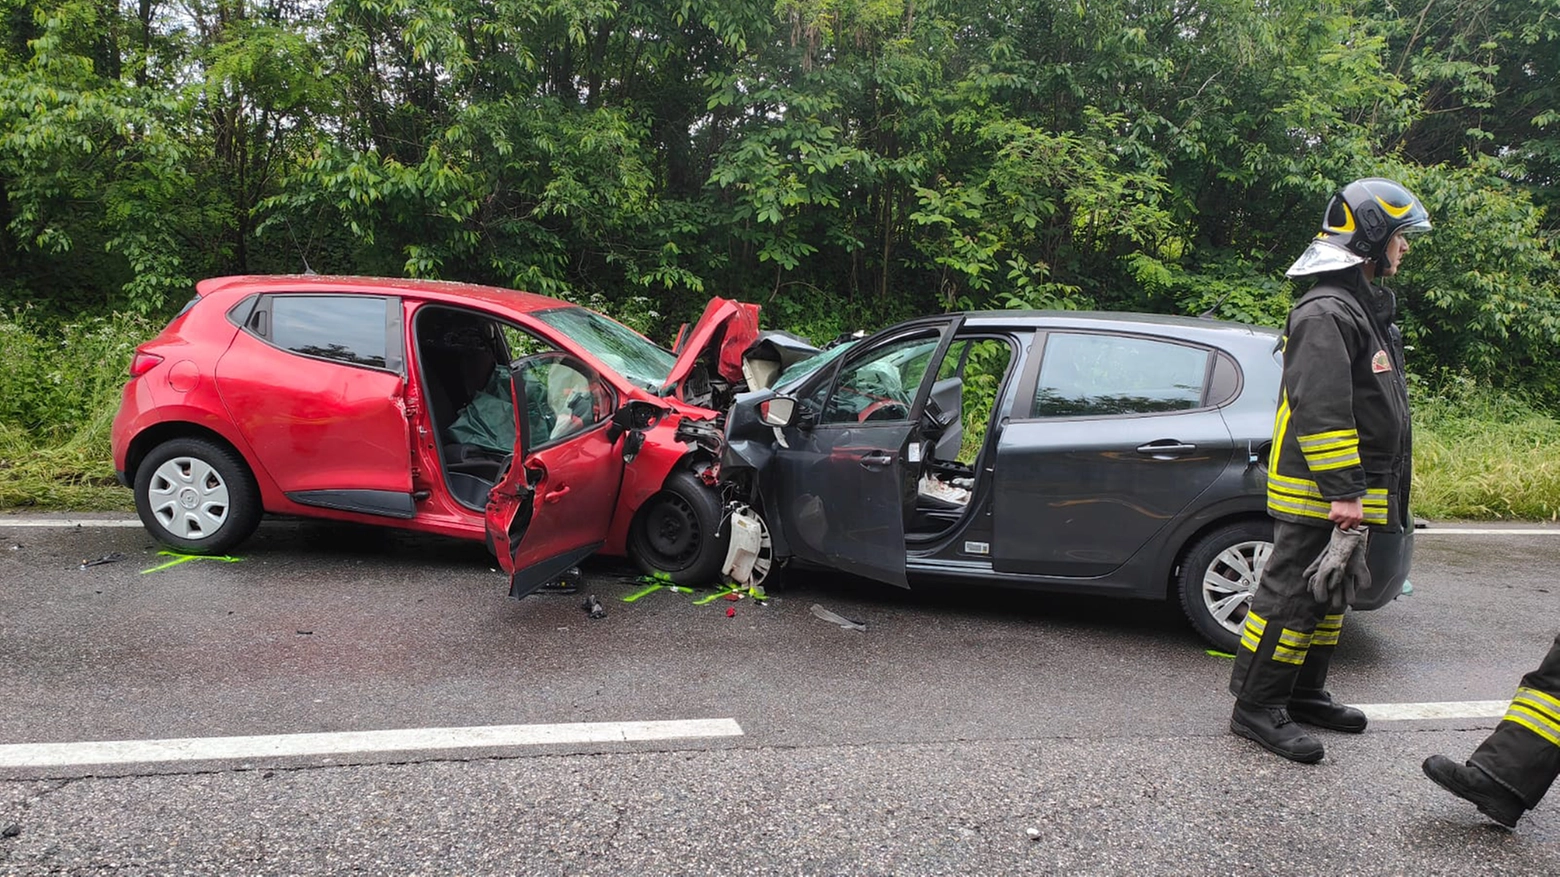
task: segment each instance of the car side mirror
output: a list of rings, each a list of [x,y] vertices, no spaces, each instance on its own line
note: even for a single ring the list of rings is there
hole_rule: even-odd
[[[609,442],[614,442],[625,433],[641,432],[653,428],[665,413],[664,409],[652,403],[641,400],[631,400],[614,412],[605,435]]]
[[[782,395],[778,395],[759,403],[759,410],[760,418],[766,425],[774,427],[787,427],[793,425],[797,419],[797,400],[793,397]]]

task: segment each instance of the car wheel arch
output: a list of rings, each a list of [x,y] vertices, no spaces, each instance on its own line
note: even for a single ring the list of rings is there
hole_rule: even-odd
[[[226,435],[207,426],[187,421],[164,421],[148,427],[135,436],[128,445],[125,463],[125,475],[133,482],[136,473],[148,455],[158,447],[169,441],[186,438],[206,440],[221,445],[234,453],[245,465],[257,488],[264,488],[259,483],[262,474],[254,462],[236,442]]]
[[[629,523],[625,541],[625,552],[647,575],[661,572],[637,547],[646,539],[639,534],[648,524],[649,516],[656,512],[658,498],[665,494],[676,496],[684,489],[691,490],[696,483],[708,497],[700,510],[698,500],[689,507],[694,518],[714,514],[718,532],[710,535],[717,557],[703,553],[680,569],[671,571],[672,578],[679,584],[696,586],[711,584],[719,572],[719,565],[725,558],[724,540],[729,539],[729,529],[723,525],[724,500],[718,488],[705,483],[701,469],[714,461],[706,455],[695,451],[684,457],[668,471],[659,489],[644,501],[635,511]]]
[[[1224,517],[1196,531],[1181,547],[1169,576],[1169,600],[1180,605],[1194,631],[1219,648],[1232,651],[1239,639],[1240,617],[1244,616],[1243,606],[1249,609],[1251,593],[1256,587],[1260,569],[1272,546],[1272,519],[1265,515],[1246,514]],[[1211,586],[1217,594],[1217,602],[1231,617],[1221,622],[1207,592]],[[1200,571],[1187,568],[1188,564],[1206,567]],[[1209,578],[1216,566],[1217,574]]]
[[[210,431],[173,432],[147,449],[130,479],[138,515],[147,529],[157,540],[187,554],[222,554],[251,536],[265,513],[264,501],[251,464],[230,442]]]

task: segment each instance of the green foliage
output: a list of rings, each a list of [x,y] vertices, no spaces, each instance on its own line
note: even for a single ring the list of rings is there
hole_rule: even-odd
[[[0,312],[0,356],[9,366],[0,373],[0,508],[22,505],[83,509],[127,508],[128,492],[117,487],[111,463],[109,434],[133,348],[156,333],[155,325],[136,315],[91,318],[55,328],[38,327],[25,313]]]
[[[762,303],[767,324],[822,339],[918,313],[971,308],[1081,308],[1198,313],[1276,325],[1294,289],[1281,272],[1308,242],[1329,193],[1355,175],[1398,175],[1427,198],[1438,230],[1416,247],[1399,280],[1415,368],[1432,386],[1458,371],[1560,400],[1554,365],[1556,272],[1553,205],[1560,204],[1560,0],[1408,0],[1408,5],[1335,0],[1047,3],[1018,0],[917,4],[899,0],[513,0],[203,3],[179,17],[160,4],[0,0],[0,307],[29,305],[35,317],[59,322],[118,311],[164,316],[206,275],[300,270],[435,277],[512,285],[608,308],[663,338],[714,294]]]
[[[1521,397],[1490,390],[1471,378],[1449,381],[1441,395],[1415,401],[1414,513],[1434,519],[1560,520],[1560,421]]]

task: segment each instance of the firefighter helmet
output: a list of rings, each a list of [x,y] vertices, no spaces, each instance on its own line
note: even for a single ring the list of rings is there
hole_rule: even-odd
[[[1384,178],[1364,178],[1348,184],[1330,200],[1323,218],[1321,230],[1310,246],[1286,273],[1292,277],[1326,272],[1369,261],[1375,264],[1378,274],[1386,272],[1386,245],[1395,233],[1426,231],[1431,228],[1427,212],[1418,198],[1400,184]]]

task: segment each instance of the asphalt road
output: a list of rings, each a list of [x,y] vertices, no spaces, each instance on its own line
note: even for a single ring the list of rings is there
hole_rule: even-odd
[[[610,562],[590,566],[585,591],[600,596],[608,617],[587,618],[578,593],[510,600],[480,545],[314,523],[268,522],[232,563],[208,559],[171,564],[139,528],[24,529],[0,515],[0,745],[580,723],[734,719],[742,735],[635,742],[565,743],[0,769],[0,874],[74,873],[415,874],[1553,874],[1560,870],[1560,798],[1547,802],[1507,833],[1421,776],[1418,762],[1435,751],[1463,757],[1494,727],[1495,718],[1377,722],[1361,737],[1321,732],[1329,754],[1319,766],[1291,765],[1227,734],[1229,659],[1209,653],[1170,605],[977,590],[907,591],[794,572],[764,605],[661,590],[625,603],[645,585]],[[1411,595],[1378,612],[1350,614],[1329,685],[1342,700],[1371,704],[1506,700],[1560,628],[1560,536],[1421,534]],[[867,626],[851,631],[815,617],[814,603]],[[81,562],[116,553],[124,559],[80,569]]]

